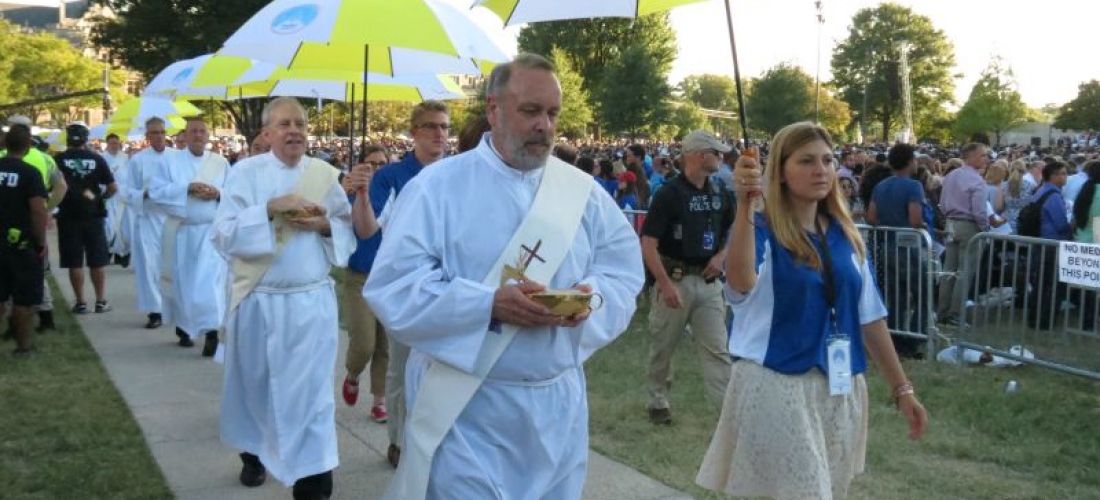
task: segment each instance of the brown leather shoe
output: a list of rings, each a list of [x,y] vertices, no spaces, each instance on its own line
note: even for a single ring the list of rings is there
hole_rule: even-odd
[[[387,452],[387,461],[395,468],[397,468],[400,461],[401,450],[399,446],[395,444],[389,444]]]
[[[670,410],[667,408],[652,408],[648,409],[650,422],[656,425],[672,425],[673,421]]]

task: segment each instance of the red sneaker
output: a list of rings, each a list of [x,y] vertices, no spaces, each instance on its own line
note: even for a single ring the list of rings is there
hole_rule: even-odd
[[[342,388],[342,395],[345,402],[348,406],[353,406],[357,403],[359,387],[358,386],[358,381],[354,381],[346,376]]]
[[[375,422],[380,423],[386,423],[388,420],[388,414],[384,404],[379,404],[373,406],[371,410],[371,417]]]

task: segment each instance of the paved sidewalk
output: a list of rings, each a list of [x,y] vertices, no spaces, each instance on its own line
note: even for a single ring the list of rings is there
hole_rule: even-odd
[[[193,348],[178,348],[172,325],[167,325],[155,330],[144,330],[145,316],[135,310],[133,271],[110,265],[107,269],[107,296],[115,310],[102,314],[89,314],[77,317],[85,333],[98,353],[111,378],[133,413],[171,489],[179,499],[194,500],[207,499],[230,500],[290,499],[290,491],[271,478],[262,487],[250,489],[240,485],[237,479],[240,464],[236,451],[220,444],[218,417],[222,367],[200,356],[201,338]],[[335,472],[335,499],[378,499],[383,493],[393,471],[384,458],[388,439],[385,427],[371,421],[368,416],[369,406],[362,401],[354,408],[348,408],[337,393],[337,420],[341,465]],[[690,497],[653,480],[624,465],[592,452],[584,500],[684,500]],[[54,267],[53,274],[70,305],[73,297],[66,270]],[[343,375],[343,355],[347,336],[342,334],[340,355],[334,374],[334,391],[338,391]],[[85,284],[88,301],[94,300],[89,279]],[[68,306],[57,302],[57,308]]]

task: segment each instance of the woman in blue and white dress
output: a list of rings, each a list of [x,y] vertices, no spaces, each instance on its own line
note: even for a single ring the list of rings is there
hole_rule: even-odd
[[[735,357],[719,423],[696,480],[701,486],[739,497],[767,497],[784,500],[844,498],[853,477],[863,471],[868,421],[865,348],[892,390],[897,407],[909,422],[909,438],[916,440],[922,436],[928,418],[896,356],[884,319],[888,314],[876,289],[862,241],[838,187],[831,137],[822,127],[804,121],[786,127],[775,136],[765,177],[752,157],[741,156],[734,171],[734,188],[739,201],[726,261],[727,295],[734,312],[728,351]],[[764,213],[755,215],[748,198],[764,195]]]

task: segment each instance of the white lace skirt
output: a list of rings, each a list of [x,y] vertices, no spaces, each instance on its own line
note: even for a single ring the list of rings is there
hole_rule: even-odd
[[[845,498],[852,478],[864,470],[868,418],[866,385],[862,374],[854,379],[852,395],[830,397],[826,376],[816,369],[801,375],[786,375],[744,360],[734,363],[719,422],[696,479],[700,486],[739,497],[767,497],[779,500],[828,500]]]

